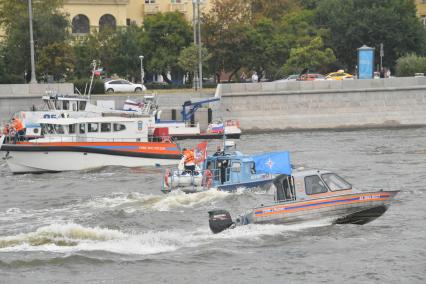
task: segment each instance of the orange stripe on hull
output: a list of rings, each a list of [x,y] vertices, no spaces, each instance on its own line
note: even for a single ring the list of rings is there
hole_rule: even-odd
[[[349,198],[355,198],[365,196],[371,196],[371,194],[361,194],[353,196],[348,196],[345,198],[336,198],[326,199],[328,198],[313,201],[288,204],[289,205],[268,207],[256,210],[254,213],[256,217],[260,217],[273,215],[285,213],[291,213],[301,211],[305,211],[322,208],[331,207],[338,205],[343,205],[359,203],[365,203],[373,201],[384,201],[389,200],[390,195],[381,194],[381,197],[377,198],[372,198],[355,200],[351,200],[334,203],[335,202]],[[315,203],[323,203],[326,202],[330,204],[323,204],[315,205]],[[292,207],[300,207],[302,208],[288,209]],[[272,211],[270,212],[264,212],[265,211]],[[264,213],[259,213],[263,211]]]

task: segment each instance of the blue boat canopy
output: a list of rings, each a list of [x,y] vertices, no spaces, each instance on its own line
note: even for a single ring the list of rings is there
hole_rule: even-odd
[[[255,163],[256,171],[258,173],[283,174],[291,175],[292,171],[290,159],[290,153],[287,151],[283,151],[279,152],[270,152],[252,156]]]

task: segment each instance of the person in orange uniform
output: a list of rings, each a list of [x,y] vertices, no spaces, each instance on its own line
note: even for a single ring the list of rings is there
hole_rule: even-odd
[[[195,160],[194,153],[192,150],[184,148],[183,151],[184,165],[185,171],[190,172],[192,172],[191,173],[195,171]]]
[[[15,129],[16,133],[14,139],[14,143],[15,141],[15,144],[19,137],[25,135],[25,130],[22,122],[17,116],[16,118],[12,118],[12,127]]]

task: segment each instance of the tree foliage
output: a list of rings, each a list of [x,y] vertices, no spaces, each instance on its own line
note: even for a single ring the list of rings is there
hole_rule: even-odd
[[[186,72],[189,76],[189,78],[188,83],[191,84],[194,76],[194,70],[197,69],[198,71],[198,67],[199,51],[198,46],[191,44],[191,45],[183,49],[180,54],[178,60],[178,64],[182,70]],[[211,56],[208,52],[207,48],[203,47],[202,46],[201,55],[202,61],[204,69],[205,69],[205,63],[209,60]]]
[[[296,47],[291,49],[289,58],[286,62],[283,68],[285,74],[290,74],[299,73],[303,68],[307,68],[310,70],[314,70],[318,72],[322,72],[326,71],[328,66],[336,61],[333,51],[329,48],[325,48],[321,37],[316,37],[311,40],[311,42],[305,46]]]
[[[204,44],[212,55],[209,63],[211,72],[218,78],[222,72],[229,72],[234,75],[243,65],[243,58],[241,55],[246,49],[245,45],[247,38],[246,32],[249,28],[250,18],[250,7],[245,0],[213,0],[212,4],[212,8],[209,13],[203,14],[203,24],[202,31]]]
[[[426,74],[426,57],[418,56],[415,54],[409,54],[407,55],[399,58],[396,62],[396,66],[395,70],[397,76],[412,76],[416,73],[421,73]]]
[[[332,36],[327,39],[325,44],[333,49],[339,61],[347,68],[353,68],[356,64],[357,57],[356,50],[364,44],[375,48],[379,51],[380,42],[384,44],[384,66],[394,66],[396,59],[410,52],[422,54],[425,47],[425,36],[424,29],[419,21],[416,17],[416,9],[414,1],[396,0],[323,0],[318,4],[317,17],[317,26],[326,26],[330,29]],[[379,60],[379,56],[376,56],[376,60]]]
[[[29,25],[27,1],[13,0],[0,0],[0,26],[4,31],[6,35],[2,43],[1,48],[2,58],[3,62],[1,63],[7,71],[4,75],[4,81],[11,82],[25,82],[25,74],[30,73],[30,65]],[[37,62],[39,56],[59,43],[63,43],[69,37],[68,30],[69,23],[67,19],[67,15],[60,11],[62,0],[46,0],[44,1],[33,1],[33,20],[34,34],[35,56]],[[41,73],[37,71],[38,76]],[[27,74],[27,80],[30,78]]]
[[[156,13],[158,14],[148,16],[145,20],[143,25],[144,31],[140,40],[140,44],[147,63],[147,68],[150,73],[154,73],[161,74],[166,81],[171,83],[166,74],[169,72],[175,73],[181,71],[180,67],[178,65],[178,58],[182,49],[188,46],[191,41],[192,37],[191,27],[182,14],[178,12],[172,12],[170,13]]]
[[[295,0],[273,0],[275,1],[267,0],[251,0],[251,9],[253,20],[261,19],[266,18],[270,19],[274,21],[278,21],[282,19],[286,15],[290,13],[300,9],[300,5],[299,1]]]

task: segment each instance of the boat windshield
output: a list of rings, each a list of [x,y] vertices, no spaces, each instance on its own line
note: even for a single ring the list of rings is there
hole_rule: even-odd
[[[322,174],[321,176],[324,181],[327,185],[331,191],[345,190],[353,188],[352,187],[352,185],[346,181],[341,177],[336,174],[332,173],[328,173],[326,174]]]

